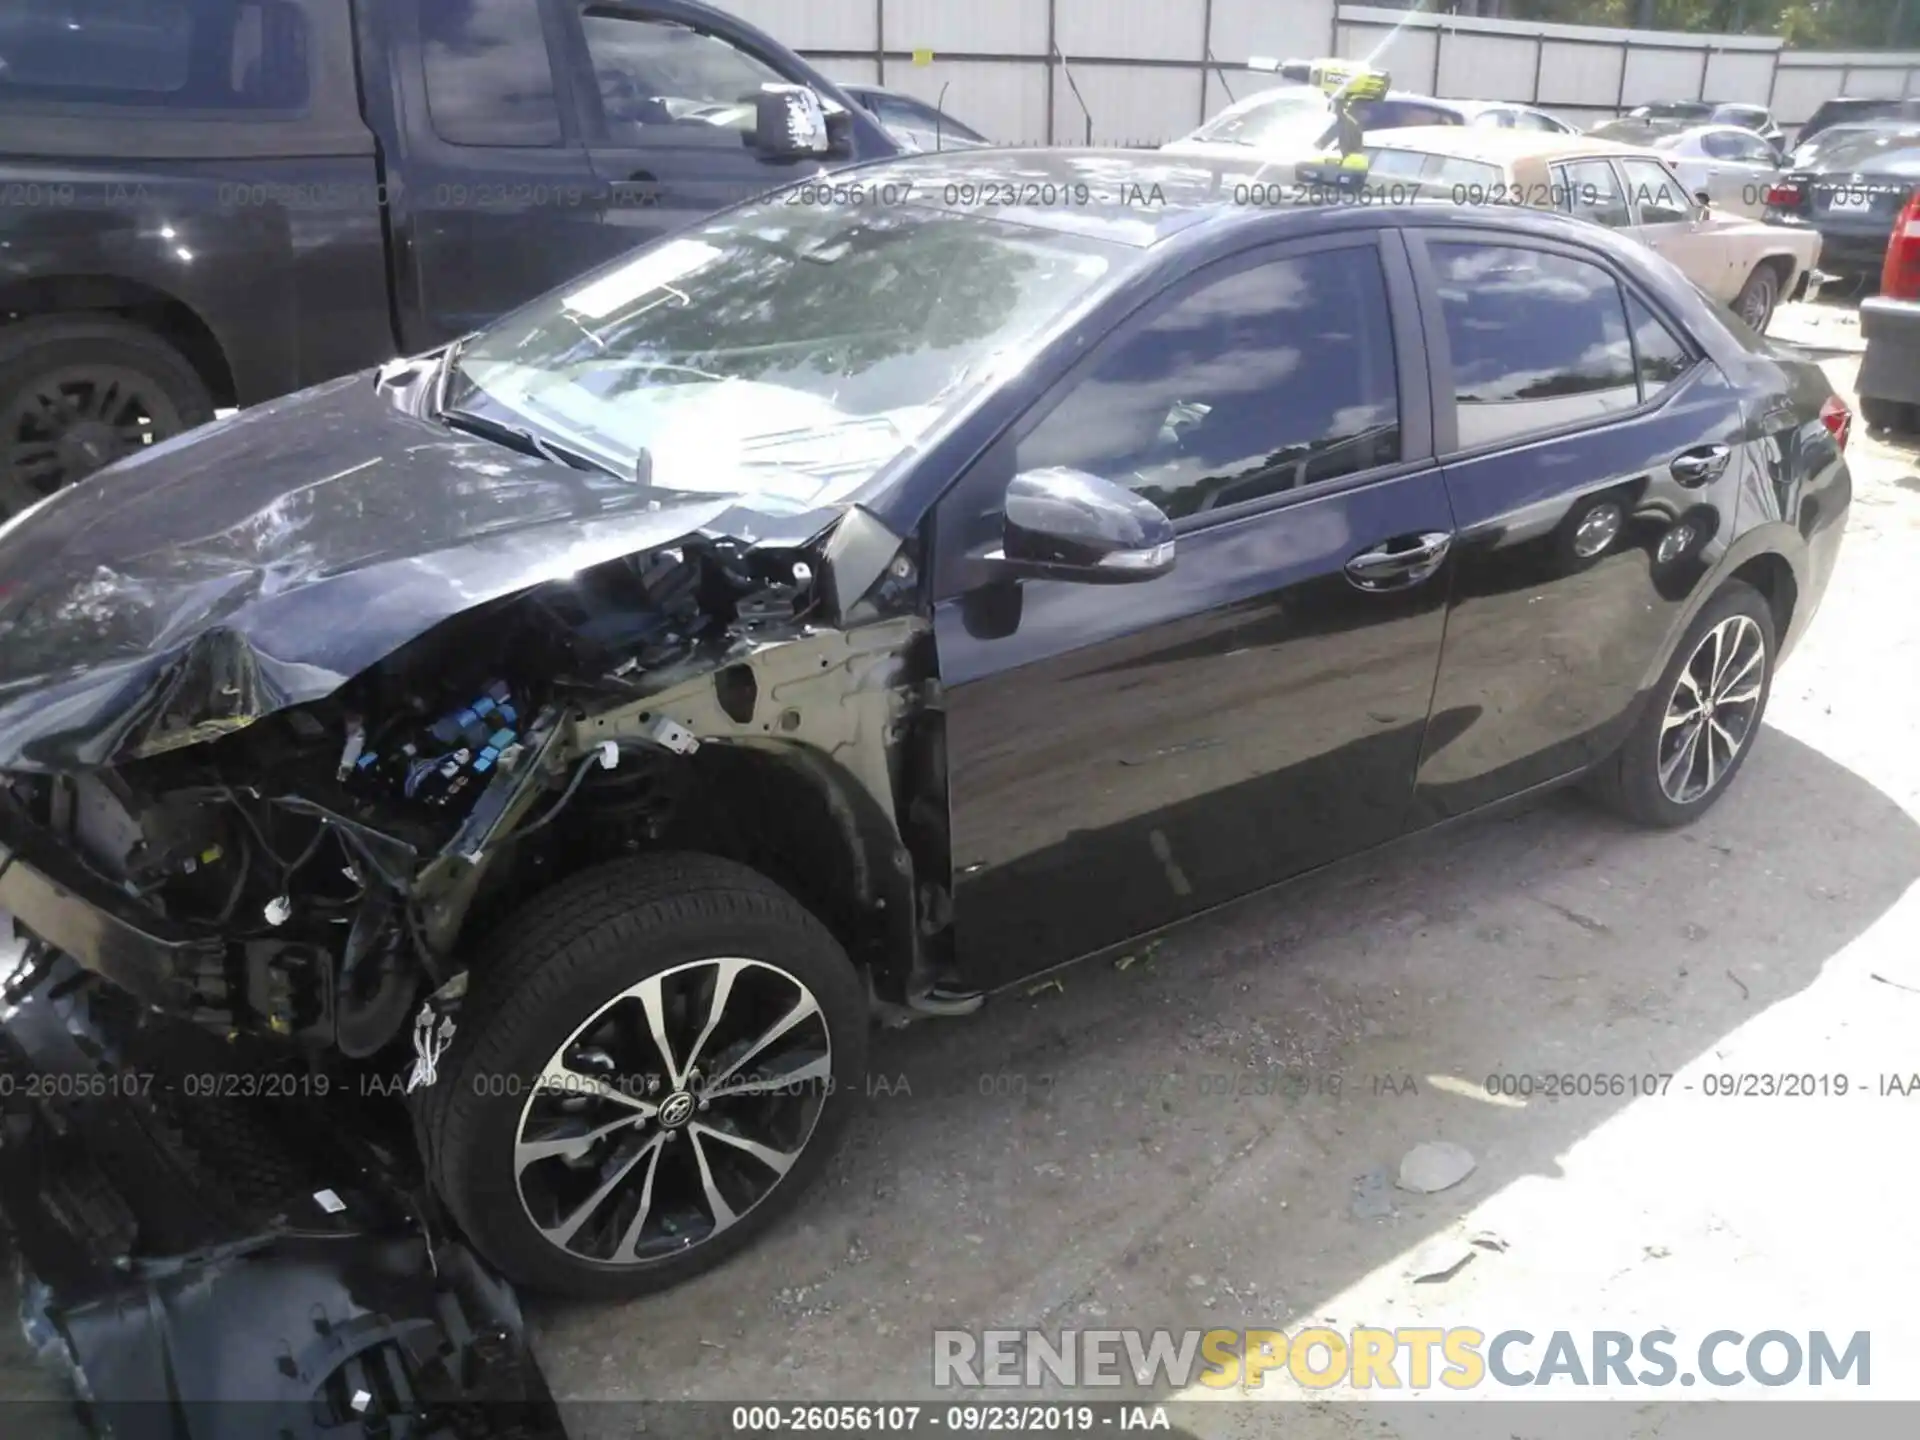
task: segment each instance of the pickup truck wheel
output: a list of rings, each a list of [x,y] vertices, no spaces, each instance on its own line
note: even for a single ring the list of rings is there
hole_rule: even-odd
[[[0,487],[0,522],[115,460],[211,419],[215,410],[207,388],[184,356],[149,330],[111,316],[39,317],[0,328]]]
[[[1781,279],[1778,269],[1770,262],[1762,262],[1751,275],[1737,298],[1733,307],[1738,315],[1757,333],[1764,334],[1777,305],[1781,288]]]
[[[1910,433],[1920,428],[1920,406],[1895,401],[1863,396],[1859,398],[1860,415],[1869,427],[1876,430],[1897,433]]]
[[[507,1276],[534,1289],[583,1298],[621,1298],[670,1286],[715,1266],[790,1208],[821,1168],[864,1080],[869,1001],[856,972],[831,934],[793,898],[751,869],[710,856],[681,854],[627,858],[581,873],[541,895],[491,937],[470,971],[476,978],[419,1117],[437,1190],[479,1249]]]

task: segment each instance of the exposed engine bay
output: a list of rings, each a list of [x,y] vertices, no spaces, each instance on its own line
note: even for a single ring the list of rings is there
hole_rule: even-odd
[[[323,700],[277,712],[211,742],[162,749],[100,771],[9,778],[13,804],[172,940],[173,974],[115,975],[156,1007],[222,1032],[264,1033],[360,1060],[400,1038],[421,996],[451,979],[449,956],[465,918],[443,902],[450,891],[474,892],[455,873],[488,865],[487,906],[507,902],[582,849],[614,854],[659,840],[690,777],[682,762],[701,742],[667,713],[633,717],[603,741],[582,736],[583,723],[694,675],[743,717],[754,709],[751,670],[704,679],[730,658],[803,635],[815,585],[807,562],[731,542],[700,539],[596,568],[468,612],[424,634]],[[32,906],[17,911],[32,931]]]

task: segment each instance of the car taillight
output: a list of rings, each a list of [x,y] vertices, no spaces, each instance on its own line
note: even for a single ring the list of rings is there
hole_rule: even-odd
[[[1883,263],[1880,287],[1882,294],[1889,298],[1908,300],[1920,299],[1920,189],[1916,189],[1910,197],[1893,229]]]
[[[1798,184],[1784,182],[1771,185],[1765,193],[1764,202],[1767,207],[1787,209],[1796,209],[1802,200],[1802,190]]]
[[[1845,449],[1849,437],[1853,414],[1843,401],[1836,396],[1829,398],[1822,406],[1819,417],[1823,425],[1834,437],[1839,448]]]

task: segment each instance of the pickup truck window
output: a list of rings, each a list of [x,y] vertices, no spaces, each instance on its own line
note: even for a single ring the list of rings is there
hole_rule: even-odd
[[[419,0],[428,107],[434,133],[451,145],[530,148],[559,146],[562,138],[561,121],[538,6],[526,0]]]
[[[754,102],[763,83],[788,83],[788,77],[718,37],[677,24],[647,18],[591,11],[582,16],[582,27],[610,139],[616,144],[640,142],[647,127],[670,125],[750,131],[755,123]]]
[[[284,0],[39,0],[35,3],[0,5],[0,99],[206,111],[295,111],[305,109],[309,96],[308,36],[303,11]]]

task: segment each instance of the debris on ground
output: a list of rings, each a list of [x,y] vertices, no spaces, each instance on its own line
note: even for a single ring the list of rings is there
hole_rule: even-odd
[[[1394,1213],[1388,1173],[1384,1166],[1380,1166],[1355,1179],[1350,1209],[1354,1218],[1363,1220],[1386,1218]]]
[[[1397,1184],[1401,1189],[1421,1193],[1434,1193],[1445,1190],[1459,1183],[1475,1170],[1477,1163],[1473,1155],[1464,1147],[1452,1142],[1441,1141],[1418,1144],[1404,1156],[1400,1164]]]

